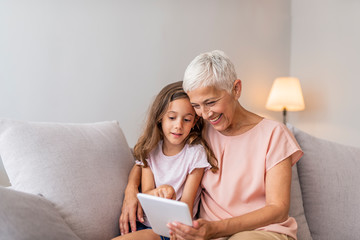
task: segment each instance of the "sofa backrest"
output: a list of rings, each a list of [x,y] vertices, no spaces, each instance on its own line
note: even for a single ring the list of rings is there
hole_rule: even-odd
[[[121,211],[124,189],[126,185],[129,172],[134,163],[132,154],[118,122],[114,121],[84,124],[52,123],[16,122],[12,124],[11,120],[2,119],[0,123],[0,154],[9,177],[13,189],[31,194],[40,195],[52,202],[71,229],[82,239],[92,240],[110,239],[120,234],[118,221]]]
[[[297,167],[305,215],[313,240],[319,240],[358,239],[360,235],[360,230],[359,226],[360,218],[360,193],[359,189],[360,181],[360,149],[317,138],[298,129],[292,126],[288,125],[302,149],[304,154],[297,164]]]

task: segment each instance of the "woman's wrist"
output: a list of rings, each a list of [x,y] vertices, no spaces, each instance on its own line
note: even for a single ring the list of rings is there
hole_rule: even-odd
[[[226,219],[224,220],[214,221],[210,222],[210,237],[213,238],[218,238],[225,237],[229,235],[228,232],[230,231],[231,233],[230,224],[230,219]]]
[[[128,184],[126,187],[125,191],[125,195],[136,195],[139,191],[138,186],[135,185],[137,184]]]
[[[223,237],[221,233],[224,228],[222,221],[211,221],[210,224],[210,237],[212,238],[216,238]]]

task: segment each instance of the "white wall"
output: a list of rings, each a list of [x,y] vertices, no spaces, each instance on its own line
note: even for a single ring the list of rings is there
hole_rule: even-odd
[[[264,106],[272,81],[275,77],[289,74],[290,26],[290,2],[286,0],[248,0],[244,1],[232,0],[184,0],[180,1],[172,0],[153,1],[145,0],[127,0],[81,1],[59,0],[54,1],[42,0],[1,0],[0,5],[0,116],[19,120],[73,122],[89,122],[118,119],[130,146],[134,145],[139,134],[150,101],[165,84],[182,79],[183,73],[188,63],[199,53],[215,49],[223,49],[235,63],[239,76],[243,81],[243,94],[240,101],[251,110],[265,115],[278,114],[265,111]],[[0,185],[2,174],[0,169]]]
[[[289,113],[292,117],[292,122],[298,127],[316,136],[349,145],[360,147],[359,135],[360,131],[360,96],[359,92],[360,86],[359,68],[360,64],[360,1],[354,0],[293,0],[291,8],[292,19],[291,32],[291,60],[290,73],[300,79],[302,85],[306,107],[305,112]]]

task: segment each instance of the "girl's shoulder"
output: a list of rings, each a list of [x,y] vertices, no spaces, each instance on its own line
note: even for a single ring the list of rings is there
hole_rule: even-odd
[[[186,154],[184,159],[186,159],[187,163],[188,163],[190,168],[189,173],[190,173],[196,168],[203,168],[210,169],[211,167],[210,163],[208,161],[207,155],[205,150],[203,146],[200,144],[188,145],[187,143],[186,150]]]
[[[185,146],[187,151],[185,152],[192,154],[200,152],[205,152],[205,151],[204,147],[200,144],[195,144],[189,145],[191,144],[186,144]]]

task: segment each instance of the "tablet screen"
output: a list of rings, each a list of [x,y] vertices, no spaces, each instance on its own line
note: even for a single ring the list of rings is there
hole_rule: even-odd
[[[176,221],[187,225],[192,226],[192,218],[187,204],[186,203],[174,200],[162,198],[154,196],[148,194],[138,193],[137,196],[148,219],[154,232],[160,235],[164,236],[169,237],[169,230],[166,225],[170,222]]]

